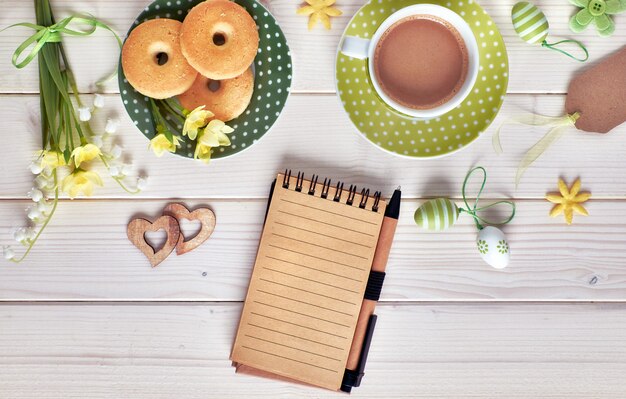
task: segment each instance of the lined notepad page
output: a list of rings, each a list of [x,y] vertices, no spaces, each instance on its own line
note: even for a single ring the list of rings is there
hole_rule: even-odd
[[[313,196],[308,194],[309,181],[304,182],[302,192],[294,191],[295,177],[292,178],[288,189],[282,187],[283,176],[279,174],[271,201],[231,358],[235,362],[312,384],[335,390],[340,388],[385,209],[385,202],[381,201],[377,213],[371,210],[371,198],[366,210],[358,207],[361,197],[357,194],[351,207],[345,204],[347,193],[344,189],[342,202],[334,202],[335,189],[331,188],[327,199],[320,198],[321,183]]]

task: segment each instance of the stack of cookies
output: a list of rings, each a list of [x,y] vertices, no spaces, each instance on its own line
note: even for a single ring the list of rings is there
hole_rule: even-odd
[[[127,80],[138,92],[155,99],[163,99],[177,96],[182,106],[189,111],[203,105],[214,114],[216,119],[227,121],[234,119],[245,111],[251,99],[254,87],[254,76],[251,65],[258,51],[259,38],[256,23],[244,8],[228,0],[208,0],[192,8],[183,22],[165,18],[146,21],[132,31],[124,44],[122,52],[122,67]]]

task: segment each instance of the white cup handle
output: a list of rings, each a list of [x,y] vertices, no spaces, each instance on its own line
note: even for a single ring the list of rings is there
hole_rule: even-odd
[[[351,57],[359,59],[366,59],[368,56],[368,52],[370,43],[370,39],[365,39],[353,36],[346,36],[343,41],[340,51],[345,55]]]

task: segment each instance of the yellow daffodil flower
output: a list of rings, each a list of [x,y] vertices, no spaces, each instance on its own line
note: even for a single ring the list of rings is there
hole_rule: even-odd
[[[197,159],[202,161],[205,163],[209,163],[209,162],[211,158],[211,151],[212,147],[205,145],[201,143],[197,143],[196,148],[194,154],[194,159]]]
[[[65,166],[66,164],[63,154],[61,152],[49,150],[43,150],[38,152],[37,153],[38,159],[40,163],[42,169],[48,169],[52,170],[60,166]]]
[[[175,152],[176,148],[180,146],[180,141],[177,136],[173,136],[173,142],[170,142],[165,135],[161,133],[157,135],[150,141],[149,148],[153,150],[153,151],[158,157],[162,156],[164,152]]]
[[[79,169],[75,169],[74,172],[63,179],[61,187],[62,191],[68,194],[71,198],[75,198],[78,194],[82,193],[86,196],[92,196],[94,185],[103,186],[103,183],[100,177],[96,172]]]
[[[80,146],[74,149],[71,154],[71,157],[73,157],[75,165],[78,169],[83,162],[88,162],[100,156],[101,154],[100,148],[93,144],[90,143],[83,146]]]
[[[556,204],[550,212],[552,218],[564,213],[566,224],[571,225],[573,221],[573,216],[574,212],[584,216],[588,216],[588,211],[583,207],[582,203],[586,202],[591,197],[591,193],[587,192],[579,192],[581,187],[580,179],[576,180],[569,189],[563,180],[559,179],[558,186],[559,190],[559,194],[547,194],[546,199],[550,202]]]
[[[215,119],[210,121],[204,130],[202,137],[198,141],[210,146],[215,147],[222,146],[226,146],[231,144],[230,139],[225,135],[231,133],[235,130],[220,120]]]
[[[203,109],[206,107],[203,105],[198,107],[189,113],[185,120],[182,133],[184,136],[188,136],[191,140],[195,140],[197,136],[200,129],[206,126],[210,118],[215,115],[211,112]]]
[[[208,163],[211,157],[211,148],[222,146],[226,146],[231,144],[230,139],[225,135],[234,131],[234,129],[228,126],[222,121],[214,119],[201,131],[197,143],[194,158],[201,160],[206,163]]]
[[[340,16],[343,13],[339,9],[333,6],[336,0],[306,0],[307,5],[302,7],[297,10],[297,15],[305,15],[309,16],[308,29],[311,30],[318,22],[322,22],[326,29],[331,29],[330,17]]]

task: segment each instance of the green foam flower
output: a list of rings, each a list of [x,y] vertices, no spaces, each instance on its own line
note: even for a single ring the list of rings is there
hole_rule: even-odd
[[[613,34],[615,30],[615,26],[613,20],[608,16],[626,11],[626,0],[570,0],[571,3],[582,8],[582,9],[571,18],[570,23],[571,30],[577,33],[583,31],[593,22],[596,26],[598,33],[602,36],[609,36]]]

